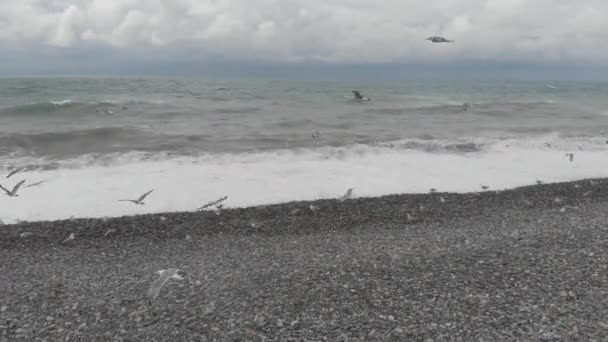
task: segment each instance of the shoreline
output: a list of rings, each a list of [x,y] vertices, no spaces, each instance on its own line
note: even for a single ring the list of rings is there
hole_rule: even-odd
[[[0,228],[0,291],[6,294],[0,305],[0,329],[0,341],[79,338],[86,340],[211,340],[294,341],[313,340],[350,341],[537,340],[599,340],[608,334],[605,266],[608,262],[608,178],[531,186],[497,192],[492,191],[464,194],[439,193],[361,198],[347,201],[323,200],[224,210],[218,217],[212,212],[153,214],[115,218],[23,223]],[[170,280],[153,303],[146,294],[159,269],[178,268],[184,272],[184,280]],[[31,232],[31,237],[20,238],[22,232]],[[310,212],[310,203],[320,208]],[[74,232],[75,239],[65,241]]]
[[[196,224],[201,224],[204,229],[196,232],[210,235],[223,234],[292,233],[317,231],[301,226],[302,219],[324,220],[331,216],[343,216],[340,226],[364,222],[368,219],[378,218],[411,224],[427,221],[434,222],[469,215],[480,215],[490,206],[509,206],[522,209],[539,208],[560,208],[574,205],[578,201],[591,202],[602,199],[602,195],[608,195],[608,189],[604,189],[604,184],[608,184],[608,177],[565,182],[531,185],[496,191],[490,189],[476,192],[462,193],[436,192],[432,193],[394,194],[377,197],[359,197],[342,202],[332,199],[321,199],[310,201],[295,201],[283,203],[221,209],[219,216],[211,210],[167,212],[99,218],[74,218],[50,221],[29,221],[0,225],[0,235],[8,233],[8,237],[14,238],[16,229],[40,232],[52,226],[57,230],[66,231],[79,226],[87,226],[87,229],[75,229],[76,234],[82,230],[89,230],[82,237],[97,238],[100,234],[91,234],[90,230],[111,226],[127,226],[142,222],[151,227],[150,233],[154,233],[155,223],[165,226],[171,223],[186,221]],[[265,229],[263,221],[275,221],[273,229]],[[560,201],[554,202],[550,201],[550,196],[561,197]],[[139,229],[131,233],[147,235],[145,231]],[[254,226],[246,224],[247,217],[251,217],[251,222]],[[290,227],[276,227],[279,223]],[[311,205],[317,208],[314,212],[310,209]],[[209,227],[215,224],[217,228]]]

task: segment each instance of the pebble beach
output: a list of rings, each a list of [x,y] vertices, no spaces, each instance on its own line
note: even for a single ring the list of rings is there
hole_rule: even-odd
[[[344,201],[324,200],[222,210],[218,215],[211,211],[166,213],[103,219],[77,219],[49,222],[25,222],[0,227],[0,341],[473,341],[602,341],[608,334],[608,280],[606,273],[608,254],[608,180],[598,179],[573,182],[537,185],[497,192],[491,190],[463,194],[441,193],[359,198]],[[149,287],[158,277],[157,270],[178,268],[184,279],[169,279],[153,301],[148,296]]]

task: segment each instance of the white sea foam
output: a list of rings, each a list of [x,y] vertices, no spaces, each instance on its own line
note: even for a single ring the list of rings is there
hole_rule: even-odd
[[[69,104],[73,103],[72,102],[72,100],[66,99],[65,100],[51,101],[49,102],[52,104],[57,106],[61,106]]]
[[[494,142],[481,151],[468,153],[428,152],[412,149],[361,146],[292,151],[283,150],[259,153],[208,155],[193,157],[166,157],[143,160],[139,155],[122,156],[111,163],[96,164],[91,158],[68,162],[69,166],[53,170],[37,170],[21,174],[1,184],[10,187],[24,178],[32,182],[42,179],[50,181],[35,187],[21,189],[19,197],[0,196],[0,219],[5,222],[62,219],[72,217],[105,217],[171,211],[194,211],[203,204],[224,196],[229,196],[224,207],[237,207],[302,200],[339,197],[349,188],[356,188],[358,197],[403,193],[426,193],[432,187],[439,191],[462,192],[478,191],[481,184],[490,186],[491,191],[532,184],[539,180],[547,183],[608,176],[608,149],[603,139],[564,139],[557,136],[546,136],[530,140],[505,139]],[[133,198],[150,189],[155,189],[142,206],[117,201],[124,198]],[[575,162],[569,162],[564,156],[564,152],[576,152]],[[544,143],[549,141],[551,149]]]

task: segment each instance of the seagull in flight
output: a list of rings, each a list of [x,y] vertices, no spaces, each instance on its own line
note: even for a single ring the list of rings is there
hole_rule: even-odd
[[[22,180],[14,186],[12,190],[10,191],[1,185],[0,186],[1,189],[5,191],[8,196],[13,197],[18,197],[17,191],[18,191],[21,186],[25,183],[25,180]]]
[[[38,186],[42,184],[47,182],[48,181],[44,180],[42,181],[41,181],[30,184],[25,185],[24,187],[26,187],[26,188]]]
[[[338,199],[339,202],[344,202],[345,200],[352,199],[353,197],[353,192],[354,188],[349,188],[345,194],[339,198]]]
[[[320,139],[320,137],[322,133],[323,132],[321,132],[317,130],[315,131],[313,131],[312,136],[314,142],[315,140],[315,142]]]
[[[143,199],[144,200],[151,192],[152,194],[153,190],[150,190],[142,195],[136,200],[131,200],[127,199],[123,200],[119,200],[119,201],[124,202],[131,202],[138,205],[144,205]]]
[[[569,162],[573,162],[574,157],[574,153],[566,153],[565,156],[571,161]]]
[[[203,210],[210,207],[215,206],[220,208],[217,209],[221,209],[222,205],[220,204],[228,198],[228,196],[224,196],[214,201],[212,201],[198,208],[197,210]]]
[[[150,299],[150,303],[157,298],[162,288],[166,283],[169,279],[182,280],[183,276],[179,274],[179,269],[175,268],[168,268],[170,269],[156,271],[160,277],[153,281],[148,291],[148,295]]]
[[[443,37],[436,36],[432,36],[425,39],[426,40],[428,40],[434,43],[450,43],[455,41],[453,40],[449,40]]]
[[[20,167],[11,171],[6,177],[7,179],[16,174],[17,173],[28,170],[28,167]]]
[[[370,101],[370,99],[362,96],[359,90],[353,90],[354,98],[357,101]]]

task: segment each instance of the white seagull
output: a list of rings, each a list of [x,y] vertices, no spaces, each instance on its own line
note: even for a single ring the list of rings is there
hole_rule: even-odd
[[[2,186],[1,184],[0,187],[0,188],[5,191],[8,196],[13,197],[18,197],[17,191],[18,191],[25,181],[26,180],[22,180],[14,186],[12,190],[10,191]]]
[[[181,280],[184,278],[179,273],[179,269],[175,268],[168,268],[170,269],[156,271],[160,277],[153,281],[148,291],[148,295],[150,298],[150,303],[157,298],[162,288],[166,283],[170,279]]]
[[[131,200],[127,199],[123,200],[119,200],[119,201],[124,202],[131,202],[138,205],[144,205],[144,204],[143,200],[154,190],[151,190],[142,195],[136,200]]]

